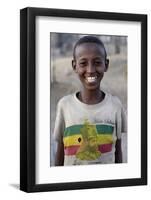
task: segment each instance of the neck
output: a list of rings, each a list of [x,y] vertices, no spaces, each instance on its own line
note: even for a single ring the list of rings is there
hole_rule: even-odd
[[[97,90],[87,90],[89,91],[84,90],[80,91],[79,96],[80,101],[84,102],[82,103],[91,104],[96,104],[101,102],[104,98],[104,93],[99,89]]]

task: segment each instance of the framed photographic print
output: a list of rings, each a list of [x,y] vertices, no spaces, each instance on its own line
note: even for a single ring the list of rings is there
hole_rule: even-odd
[[[136,185],[147,185],[147,15],[137,14],[102,12],[40,8],[33,8],[29,7],[20,10],[20,189],[27,192],[32,192],[97,188],[129,186]]]

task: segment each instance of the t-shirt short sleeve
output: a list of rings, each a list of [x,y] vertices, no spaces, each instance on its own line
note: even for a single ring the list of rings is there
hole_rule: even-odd
[[[122,105],[121,105],[118,110],[117,115],[117,128],[116,126],[117,130],[117,139],[121,139],[121,135],[122,133],[126,133],[127,131],[127,116],[125,111]]]
[[[64,119],[63,115],[63,111],[61,102],[59,101],[57,105],[57,108],[56,117],[54,131],[54,138],[56,141],[60,141],[62,139],[65,127]]]

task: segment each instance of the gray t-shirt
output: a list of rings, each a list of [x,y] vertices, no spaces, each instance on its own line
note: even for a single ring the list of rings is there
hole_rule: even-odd
[[[121,132],[127,132],[127,121],[125,112],[119,99],[111,94],[105,93],[105,97],[102,102],[92,105],[84,104],[77,98],[76,93],[69,95],[64,97],[58,102],[54,133],[55,141],[63,140],[64,146],[64,165],[75,165],[90,164],[94,164],[101,163],[99,164],[115,163],[115,148],[116,140],[121,138]]]

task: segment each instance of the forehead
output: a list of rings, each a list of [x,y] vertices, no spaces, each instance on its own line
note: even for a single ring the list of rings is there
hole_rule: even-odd
[[[75,57],[77,58],[81,58],[91,56],[96,57],[94,56],[99,57],[105,57],[105,51],[104,47],[100,44],[94,43],[83,43],[79,45],[78,45],[75,50]]]

